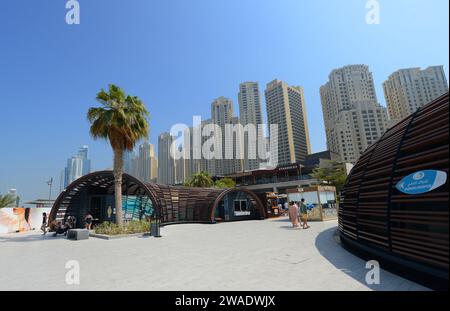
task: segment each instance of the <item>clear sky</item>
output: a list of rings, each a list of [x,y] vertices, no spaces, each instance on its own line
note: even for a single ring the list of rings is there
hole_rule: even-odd
[[[65,24],[65,0],[1,0],[0,5],[0,194],[14,187],[25,200],[48,197],[48,187],[45,182],[51,177],[56,179],[54,190],[59,189],[59,175],[67,160],[81,145],[88,144],[94,170],[111,167],[112,152],[107,142],[91,140],[88,132],[89,126],[85,116],[88,108],[95,105],[95,94],[109,83],[118,84],[128,92],[143,99],[151,113],[151,142],[157,145],[157,135],[179,122],[191,124],[193,114],[209,118],[211,101],[220,95],[232,98],[237,112],[237,95],[239,82],[258,81],[262,92],[267,83],[276,78],[291,84],[304,86],[312,148],[314,152],[324,150],[326,145],[319,91],[331,70],[350,64],[367,64],[373,72],[379,101],[385,106],[382,84],[389,74],[400,68],[444,65],[447,77],[449,68],[449,0],[379,0],[381,17],[379,26],[366,24],[366,0],[131,0],[79,0],[81,8],[81,25]]]

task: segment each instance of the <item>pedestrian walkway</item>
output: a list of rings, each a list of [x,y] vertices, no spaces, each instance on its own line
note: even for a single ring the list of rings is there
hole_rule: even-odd
[[[162,238],[138,237],[110,240],[92,239],[80,241],[70,241],[60,237],[43,236],[36,232],[0,236],[0,290],[212,290],[314,290],[426,290],[426,288],[385,271],[381,271],[381,285],[370,285],[365,284],[365,262],[342,248],[334,239],[337,221],[312,222],[310,230],[292,229],[288,220],[283,218],[260,221],[247,221],[212,225],[198,224],[189,224],[166,226],[161,229]],[[65,265],[69,260],[76,260],[80,266],[80,285],[68,285],[65,281],[66,270]]]

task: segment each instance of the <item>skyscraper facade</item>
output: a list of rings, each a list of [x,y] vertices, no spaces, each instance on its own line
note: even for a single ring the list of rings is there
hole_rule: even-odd
[[[329,76],[329,81],[324,85],[320,89],[321,100],[327,140],[327,146],[329,150],[340,154],[342,160],[346,162],[355,163],[365,149],[380,138],[386,130],[388,125],[388,120],[386,108],[382,107],[377,100],[372,74],[367,65],[350,65],[342,68],[333,70]]]
[[[201,137],[198,144],[197,141],[195,146],[194,142],[194,129],[201,132],[202,126],[199,124],[196,125],[191,127],[185,130],[185,138],[187,142],[184,147],[185,147],[184,151],[186,155],[184,162],[184,182],[189,181],[193,175],[199,173],[201,170]],[[200,149],[194,152],[194,148]]]
[[[202,150],[200,154],[202,159],[198,160],[193,159],[193,170],[194,168],[193,174],[194,174],[199,171],[202,172],[206,172],[210,174],[211,176],[215,176],[216,174],[216,164],[215,159],[209,159],[205,157]],[[213,123],[212,119],[206,119],[208,120],[203,120],[200,125],[200,129],[198,129],[202,132],[205,128],[206,127],[212,125]],[[202,135],[201,140],[201,144],[202,148],[210,138],[210,137]]]
[[[231,99],[221,96],[213,101],[211,104],[211,118],[214,123],[219,125],[223,125],[227,123],[230,123],[234,115],[233,102]]]
[[[278,152],[274,157],[275,161],[280,165],[284,165],[304,161],[307,155],[311,153],[305,101],[303,88],[300,86],[290,86],[285,82],[278,80],[274,80],[268,83],[265,92],[267,111],[268,125],[278,124],[278,133],[277,137],[270,137],[271,145],[276,138],[278,142]]]
[[[71,183],[77,179],[91,172],[91,162],[88,156],[88,146],[84,145],[85,146],[80,147],[77,154],[68,159],[66,166],[64,170],[64,189]]]
[[[266,152],[265,147],[264,134],[262,128],[258,128],[258,126],[263,124],[259,86],[257,82],[245,82],[240,84],[238,96],[240,122],[244,128],[249,125],[254,125],[256,129],[256,132],[253,139],[252,135],[247,131],[244,132],[244,140],[243,144],[244,148],[244,157],[243,166],[244,170],[254,170],[259,168],[261,162],[258,155],[259,148],[264,148],[264,153]]]
[[[180,144],[177,148],[180,158],[174,160],[174,170],[175,174],[174,179],[174,184],[182,184],[189,181],[196,174],[202,172],[206,172],[211,175],[215,175],[215,159],[210,159],[203,157],[202,150],[203,144],[209,139],[215,139],[215,137],[202,136],[202,131],[205,126],[213,124],[212,123],[211,119],[207,119],[198,124],[184,130],[183,148]],[[159,157],[165,157],[166,152],[164,151],[160,154],[161,150],[157,153]],[[172,143],[176,139],[172,136]]]
[[[240,124],[239,120],[240,119],[234,116],[233,104],[232,100],[224,97],[219,97],[212,102],[211,107],[211,119],[214,124],[220,127],[221,131],[221,135],[216,135],[215,147],[221,146],[221,158],[212,160],[214,163],[214,170],[211,175],[221,176],[234,173],[242,170],[243,166],[243,160],[242,133],[238,125]],[[228,131],[233,127],[234,131]]]
[[[154,147],[151,143],[145,142],[139,146],[138,164],[137,165],[138,175],[137,177],[141,180],[145,182],[156,182],[158,171],[158,161],[155,155]]]
[[[222,131],[225,140],[223,147],[223,161],[216,161],[216,172],[219,172],[219,175],[226,175],[235,173],[244,170],[244,138],[242,129],[239,117],[233,116],[230,121],[225,127]],[[217,168],[217,164],[219,164],[219,168]]]
[[[449,90],[443,66],[432,66],[422,70],[419,68],[413,68],[401,69],[393,73],[389,76],[388,80],[383,83],[383,87],[389,115],[390,119],[397,121],[407,117],[421,107],[442,95]]]
[[[125,150],[123,154],[123,171],[128,174],[133,176],[137,177],[137,175],[135,171],[133,171],[133,162],[136,156],[134,152],[134,151]]]
[[[80,156],[81,157],[83,162],[82,167],[83,165],[82,171],[83,169],[82,175],[85,175],[90,173],[91,171],[91,162],[89,158],[88,157],[88,146],[86,145],[81,146],[78,151],[78,156]]]
[[[187,155],[184,151],[188,151],[180,146],[179,145],[178,150],[182,155],[181,157],[175,160],[175,184],[180,185],[184,184],[185,182],[189,180],[189,160]]]
[[[173,156],[175,150],[171,150],[174,148],[173,142],[174,138],[167,132],[161,134],[158,138],[158,175],[157,179],[158,183],[164,184],[171,185],[175,184],[176,175],[175,166],[175,160]]]
[[[123,168],[124,172],[137,178],[145,182],[157,182],[158,166],[158,161],[155,152],[153,144],[145,142],[139,146],[137,155],[134,151],[125,151],[123,155]]]
[[[72,157],[67,160],[67,164],[65,170],[65,177],[64,188],[65,188],[71,183],[77,179],[83,176],[83,159],[79,156],[77,155]]]

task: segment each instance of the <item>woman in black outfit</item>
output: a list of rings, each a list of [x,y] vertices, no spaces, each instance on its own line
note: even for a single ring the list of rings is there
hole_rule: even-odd
[[[46,228],[47,226],[47,215],[44,211],[43,216],[43,218],[41,228],[42,232],[43,230],[43,234],[44,236],[47,232]]]
[[[93,222],[93,218],[91,214],[89,213],[88,212],[85,218],[85,228],[89,230],[91,230],[92,222]]]

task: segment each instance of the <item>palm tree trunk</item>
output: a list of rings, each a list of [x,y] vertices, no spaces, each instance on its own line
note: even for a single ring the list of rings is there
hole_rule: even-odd
[[[114,166],[113,171],[115,182],[115,205],[116,213],[115,218],[116,220],[116,224],[123,224],[122,198],[122,186],[123,164],[123,150],[118,149],[114,151]]]

